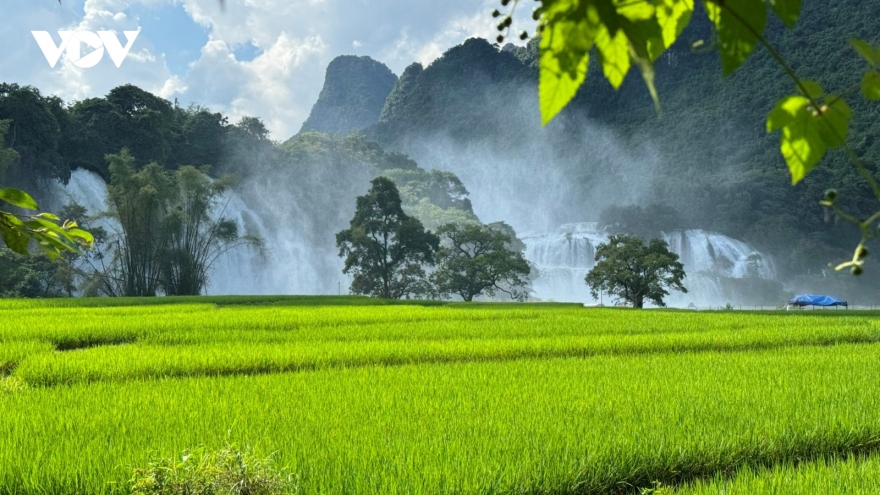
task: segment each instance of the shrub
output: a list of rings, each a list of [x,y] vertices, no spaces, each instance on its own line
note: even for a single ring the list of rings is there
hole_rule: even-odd
[[[275,467],[271,456],[264,459],[258,458],[249,450],[242,451],[233,445],[228,445],[219,451],[211,452],[201,448],[185,452],[180,459],[161,459],[153,461],[145,468],[136,468],[130,482],[131,495],[286,495],[299,491],[295,476]]]

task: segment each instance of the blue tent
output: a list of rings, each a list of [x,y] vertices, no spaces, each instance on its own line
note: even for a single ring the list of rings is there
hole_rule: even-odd
[[[845,301],[832,296],[824,295],[812,295],[807,294],[803,295],[798,295],[789,301],[788,305],[801,306],[820,306],[824,307],[839,306],[848,307],[848,303]]]

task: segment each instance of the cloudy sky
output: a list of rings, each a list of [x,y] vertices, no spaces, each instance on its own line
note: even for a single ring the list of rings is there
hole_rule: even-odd
[[[227,114],[235,121],[245,114],[263,118],[276,140],[283,140],[298,131],[320,91],[326,66],[334,57],[345,54],[368,55],[387,64],[397,75],[414,60],[427,65],[451,47],[472,36],[488,38],[496,36],[490,12],[499,4],[494,0],[227,0],[224,12],[216,0],[63,0],[63,6],[56,0],[1,0],[0,47],[0,81],[34,85],[47,94],[55,94],[68,101],[103,95],[119,84],[132,83],[171,100],[178,99],[183,106],[195,102]],[[126,42],[122,32],[141,29],[125,62],[118,69],[107,54],[95,68],[77,68],[66,56],[52,69],[30,31],[49,31],[57,44],[61,41],[56,31],[116,31],[123,46]],[[522,0],[517,28],[534,29],[527,21],[531,2]]]

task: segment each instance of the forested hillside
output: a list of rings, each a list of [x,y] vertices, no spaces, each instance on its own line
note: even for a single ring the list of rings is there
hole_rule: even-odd
[[[529,229],[551,228],[559,222],[594,220],[610,205],[667,205],[677,211],[684,227],[714,230],[747,241],[776,255],[784,275],[820,274],[830,262],[846,257],[859,238],[855,228],[829,217],[818,203],[827,187],[837,187],[847,208],[860,214],[876,210],[876,203],[841,150],[827,155],[816,172],[794,188],[778,147],[778,136],[766,134],[765,117],[778,98],[794,89],[767,52],[760,48],[730,78],[722,79],[718,55],[710,50],[694,51],[690,46],[699,39],[711,46],[712,28],[699,4],[693,21],[676,46],[658,62],[656,83],[664,110],[659,117],[641,78],[631,73],[619,92],[611,89],[593,58],[590,75],[575,101],[546,129],[538,126],[536,41],[525,47],[506,46],[502,49],[475,38],[453,48],[426,68],[416,64],[407,69],[387,99],[380,123],[366,130],[368,135],[424,164],[454,171],[475,191],[475,211],[482,216],[510,215],[516,226]],[[857,95],[863,63],[847,41],[853,36],[876,42],[880,24],[874,14],[880,7],[880,1],[844,0],[832,3],[805,2],[803,13],[794,31],[775,20],[768,27],[768,37],[801,75],[821,82],[828,92],[847,95],[854,112],[852,144],[871,166],[877,162],[878,109]]]
[[[377,123],[388,95],[398,80],[387,66],[368,57],[340,56],[333,60],[327,68],[324,86],[308,118],[302,126],[301,132],[313,131],[337,134],[346,134]]]

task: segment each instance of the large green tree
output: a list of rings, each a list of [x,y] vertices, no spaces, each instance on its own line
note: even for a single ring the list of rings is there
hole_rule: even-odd
[[[108,197],[111,215],[117,219],[121,228],[112,242],[114,257],[109,273],[105,274],[108,281],[109,296],[155,296],[160,287],[162,272],[162,255],[168,239],[163,235],[164,221],[175,194],[172,181],[159,164],[152,163],[138,171],[135,166],[135,158],[124,148],[119,154],[107,156],[111,181],[108,185]]]
[[[425,277],[424,265],[432,265],[439,242],[438,237],[425,229],[420,221],[405,214],[399,192],[393,181],[385,177],[377,177],[371,181],[372,187],[366,195],[357,197],[356,211],[348,229],[339,232],[336,237],[339,256],[346,258],[343,272],[353,274],[354,278],[350,288],[353,293],[388,299],[399,299],[405,297],[417,297],[427,294],[430,290]]]
[[[587,275],[585,280],[594,298],[598,297],[600,291],[608,294],[615,295],[638,308],[643,308],[645,302],[649,301],[661,307],[665,306],[663,299],[669,295],[668,288],[688,293],[682,282],[685,276],[683,264],[678,261],[678,255],[670,251],[666,242],[659,239],[653,239],[647,244],[639,237],[627,235],[618,235],[609,237],[608,242],[599,244],[596,249],[596,264]]]
[[[472,224],[461,225],[455,224],[448,224],[441,227],[437,233],[441,239],[441,246],[437,253],[438,266],[431,278],[438,293],[443,297],[455,294],[467,301],[484,294],[494,298],[496,291],[508,294],[513,299],[523,301],[528,295],[529,274],[531,270],[521,251],[513,248],[513,239],[506,232],[488,225]]]
[[[79,101],[70,106],[69,113],[73,124],[70,136],[71,147],[69,159],[72,167],[85,168],[98,172],[106,178],[109,176],[104,157],[126,147],[136,159],[138,167],[153,162],[170,165],[175,136],[174,108],[168,101],[132,85],[125,85],[114,88],[103,98],[91,98]]]

